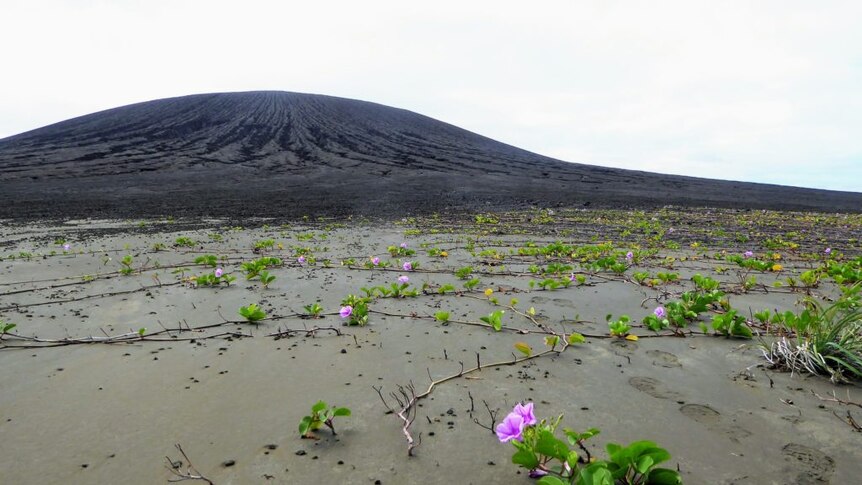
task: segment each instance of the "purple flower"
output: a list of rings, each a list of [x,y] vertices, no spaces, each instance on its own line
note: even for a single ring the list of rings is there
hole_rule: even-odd
[[[403,275],[398,278],[398,282],[402,284],[406,284],[409,280],[408,276],[404,275]]]
[[[654,311],[655,316],[661,319],[665,318],[666,316],[666,311],[664,307],[660,306],[658,306]]]
[[[306,258],[304,256],[300,256],[297,258],[297,262],[300,264],[304,264],[306,262]]]
[[[534,415],[533,410],[534,405],[532,402],[528,402],[525,406],[520,403],[516,404],[512,412],[514,414],[520,415],[524,422],[524,426],[528,426],[534,425],[538,422]]]
[[[530,478],[539,478],[549,474],[548,473],[548,472],[544,470],[536,468],[537,469],[530,470],[529,475]]]
[[[632,261],[633,257],[633,252],[629,251],[626,255],[626,259],[630,262]]]
[[[214,273],[217,278],[221,278],[224,273],[223,269],[221,268],[217,268]]]
[[[372,263],[374,266],[378,266],[380,263],[380,258],[378,257],[373,257],[372,259]]]
[[[69,243],[65,243],[64,245],[63,243],[63,250],[65,251],[69,251],[71,246],[70,245]]]
[[[402,267],[404,271],[412,271],[413,269],[412,263],[408,261],[408,262],[403,263],[403,265]]]
[[[506,416],[506,418],[497,426],[495,430],[499,440],[504,443],[512,440],[523,441],[523,436],[524,420],[522,416],[513,412]]]
[[[342,318],[346,318],[350,317],[353,311],[353,308],[349,305],[346,306],[341,308],[340,312],[339,313],[341,317]]]
[[[406,242],[403,242],[400,244],[400,248],[405,249],[407,249],[408,246]]]
[[[831,247],[827,247],[824,251],[824,252],[826,255],[830,255],[832,250]],[[64,247],[65,249],[65,246]]]
[[[575,274],[573,273],[572,272],[569,278],[569,281],[574,282],[576,278]]]
[[[754,254],[753,252],[749,250],[744,253],[745,258],[750,258],[754,256]]]
[[[675,232],[675,229],[671,227],[671,228],[668,229],[667,233],[670,234]]]

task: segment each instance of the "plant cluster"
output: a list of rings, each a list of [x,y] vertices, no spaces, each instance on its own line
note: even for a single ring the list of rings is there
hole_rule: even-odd
[[[402,243],[398,246],[391,245],[387,247],[387,250],[392,257],[407,256],[412,256],[415,254],[415,250],[408,248],[408,245],[406,243]]]
[[[190,248],[196,245],[195,241],[188,237],[179,237],[175,239],[174,244],[175,247],[188,247]]]
[[[362,287],[361,289],[369,298],[378,297],[389,298],[416,297],[420,294],[419,290],[415,288],[409,289],[409,277],[405,276],[399,277],[397,282],[393,282],[388,286],[383,285],[372,287]]]
[[[311,432],[319,429],[325,425],[331,430],[333,435],[337,434],[334,427],[333,421],[335,417],[346,417],[351,415],[351,409],[344,407],[328,407],[327,403],[321,400],[316,403],[312,406],[310,415],[304,416],[301,420],[298,427],[301,438],[313,438]]]
[[[514,408],[495,429],[498,439],[502,442],[511,442],[516,450],[512,457],[512,462],[530,471],[531,477],[541,477],[537,484],[544,485],[613,485],[618,483],[633,485],[675,485],[683,483],[679,472],[656,466],[670,459],[671,455],[651,441],[637,441],[626,446],[610,443],[606,445],[608,460],[602,460],[594,458],[583,443],[600,433],[599,429],[593,428],[581,433],[565,427],[563,431],[566,442],[554,436],[562,420],[562,414],[551,422],[545,419],[538,421],[533,412],[533,403],[522,404],[518,403]]]
[[[231,283],[236,280],[235,276],[225,273],[223,269],[217,267],[212,273],[205,273],[191,278],[196,287],[200,287],[204,286],[209,287],[219,286],[223,283],[228,287]]]
[[[252,280],[258,276],[265,286],[274,280],[275,276],[269,274],[266,269],[283,265],[282,259],[274,257],[262,257],[252,261],[243,263],[241,265],[242,270],[246,273],[246,280]]]
[[[859,295],[861,284],[857,284],[844,291],[843,296],[827,308],[811,298],[805,300],[805,308],[799,315],[789,311],[772,313],[767,310],[756,313],[755,318],[783,335],[778,339],[770,343],[761,340],[762,354],[772,366],[798,372],[826,375],[835,383],[852,379],[862,379],[862,308],[860,308]]]
[[[341,303],[342,307],[339,313],[340,317],[345,320],[347,325],[352,326],[363,326],[367,324],[369,316],[368,304],[372,298],[368,297],[361,297],[354,295],[348,295]]]
[[[249,304],[248,306],[244,306],[239,309],[239,314],[243,317],[250,323],[255,323],[266,318],[265,312],[256,304]]]

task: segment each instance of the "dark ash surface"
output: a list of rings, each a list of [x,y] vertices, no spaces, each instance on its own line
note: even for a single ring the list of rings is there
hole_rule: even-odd
[[[537,206],[652,207],[669,205],[839,212],[862,211],[862,194],[664,175],[563,162],[528,152],[409,111],[349,99],[284,92],[249,92],[196,95],[145,102],[87,115],[0,140],[0,218],[133,217],[168,215],[180,216],[279,217],[364,215],[393,216],[435,212],[494,211]]]

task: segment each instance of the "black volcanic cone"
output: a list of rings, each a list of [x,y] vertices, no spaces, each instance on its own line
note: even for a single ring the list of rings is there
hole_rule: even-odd
[[[862,194],[721,181],[661,175],[562,162],[519,149],[409,111],[349,99],[284,92],[249,92],[196,95],[145,102],[87,115],[0,140],[0,217],[48,217],[177,215],[276,216],[361,214],[390,215],[449,210],[498,210],[533,205],[542,206],[594,204],[604,206],[680,205],[857,211],[862,207]]]

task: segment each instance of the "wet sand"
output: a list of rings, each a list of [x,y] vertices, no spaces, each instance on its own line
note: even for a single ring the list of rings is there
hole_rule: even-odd
[[[692,287],[692,274],[710,275],[732,289],[736,277],[716,255],[753,249],[779,229],[742,225],[727,236],[705,236],[716,214],[695,211],[676,218],[675,231],[662,239],[680,245],[677,249],[662,247],[621,276],[606,272],[587,275],[586,284],[546,291],[530,287],[529,265],[549,262],[509,253],[532,243],[541,246],[560,240],[579,246],[612,239],[617,250],[646,242],[647,237],[620,235],[619,213],[559,211],[548,224],[530,223],[533,214],[507,216],[496,225],[434,219],[382,221],[247,221],[245,229],[223,221],[71,221],[22,224],[6,221],[0,228],[0,320],[17,324],[14,335],[45,340],[103,338],[145,329],[146,340],[49,346],[44,342],[6,337],[0,347],[0,470],[3,483],[162,483],[171,478],[164,456],[181,459],[173,444],[180,443],[199,471],[216,483],[532,483],[510,460],[514,449],[475,423],[491,424],[483,401],[504,416],[517,401],[533,401],[539,417],[566,415],[562,425],[577,429],[601,428],[588,447],[602,457],[604,443],[650,439],[668,450],[686,483],[854,483],[862,471],[858,453],[859,434],[840,418],[848,409],[816,398],[834,392],[857,402],[862,398],[858,385],[835,386],[823,377],[794,375],[766,369],[756,342],[708,336],[651,337],[652,332],[637,327],[638,342],[609,338],[605,315],[629,314],[636,323],[651,312],[661,291],[626,281],[634,271],[665,271],[670,256],[682,282],[663,287],[672,296]],[[382,386],[383,396],[412,381],[419,393],[431,382],[477,364],[513,361],[516,342],[525,342],[538,352],[545,348],[542,333],[522,334],[423,318],[445,309],[455,319],[472,322],[496,309],[482,292],[488,287],[503,304],[516,297],[521,311],[534,307],[537,322],[559,331],[591,335],[584,344],[515,365],[496,365],[438,385],[420,404],[411,433],[422,441],[409,458],[400,420],[387,412],[373,387]],[[472,264],[481,282],[472,292],[374,300],[368,326],[346,328],[337,314],[342,298],[365,287],[390,284],[406,273],[414,286],[450,284],[464,290],[453,270]],[[784,272],[757,274],[762,285],[800,273],[812,264],[796,254],[818,250],[821,236],[850,255],[860,250],[852,232],[838,223],[805,234],[805,215],[795,215],[783,231],[797,223],[803,232],[799,249],[784,252]],[[352,409],[353,415],[336,421],[337,437],[325,429],[316,433],[320,440],[300,439],[296,425],[317,399]],[[265,238],[282,244],[262,254],[284,258],[285,265],[270,270],[277,278],[268,289],[240,274],[240,263],[262,256],[251,247]],[[756,290],[729,296],[734,309],[794,309],[801,292]],[[193,288],[178,279],[211,271],[192,262],[203,253],[227,258],[221,266],[239,278],[228,288]],[[238,307],[257,302],[271,318],[256,325],[236,323]],[[508,310],[503,325],[536,332],[535,323]],[[318,301],[325,311],[321,319],[299,318],[304,306]],[[417,255],[391,258],[386,247],[405,242]],[[361,266],[373,255],[392,262],[394,268],[369,270]],[[297,264],[295,248],[310,248],[317,264]],[[278,338],[268,334],[316,327],[338,328]],[[132,254],[133,275],[118,275],[121,258]],[[422,263],[410,274],[396,269],[407,259]],[[198,242],[192,247],[172,246],[181,235]],[[836,289],[825,282],[814,294],[832,296]],[[753,240],[734,243],[733,233],[744,230]],[[447,251],[449,257],[429,256],[430,247]],[[55,241],[60,237],[72,245],[66,254]],[[737,215],[718,214],[727,228]],[[177,329],[214,326],[191,332]],[[340,264],[353,257],[355,267]]]

